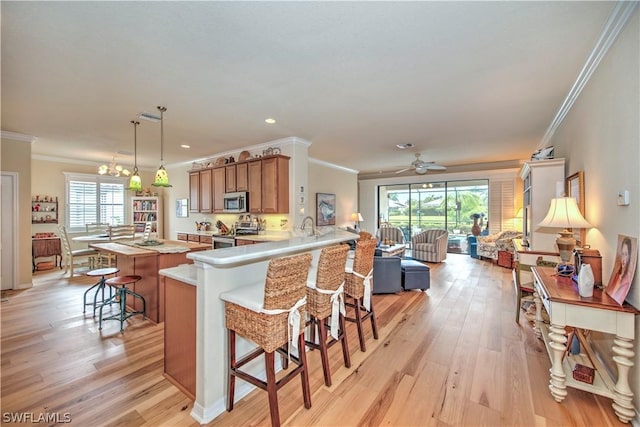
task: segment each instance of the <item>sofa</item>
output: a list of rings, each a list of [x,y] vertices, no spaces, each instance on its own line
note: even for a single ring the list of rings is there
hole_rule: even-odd
[[[477,255],[481,258],[487,258],[497,260],[499,251],[506,251],[513,252],[514,248],[513,239],[518,238],[522,238],[522,234],[520,231],[510,230],[503,231],[485,236],[477,236]]]
[[[438,263],[444,261],[447,255],[448,231],[443,229],[430,229],[422,232],[413,236],[411,240],[412,242],[412,258],[417,260]]]

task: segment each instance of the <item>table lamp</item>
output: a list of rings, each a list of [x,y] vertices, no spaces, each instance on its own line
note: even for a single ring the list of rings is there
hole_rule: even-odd
[[[591,226],[584,218],[580,212],[575,198],[566,197],[552,199],[549,210],[546,217],[537,225],[541,227],[551,227],[563,229],[556,241],[562,263],[557,266],[558,273],[562,275],[569,275],[573,274],[573,269],[568,266],[572,258],[573,250],[576,244],[576,240],[573,236],[573,232],[568,230],[568,228],[589,228]]]
[[[354,223],[354,228],[355,230],[359,230],[359,222],[363,221],[363,218],[361,214],[356,212],[357,213],[352,213],[350,218]]]

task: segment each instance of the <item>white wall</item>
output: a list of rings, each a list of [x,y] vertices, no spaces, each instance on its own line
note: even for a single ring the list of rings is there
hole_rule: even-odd
[[[350,221],[350,215],[355,212],[358,212],[358,188],[357,173],[354,171],[334,166],[312,159],[309,163],[309,197],[311,204],[311,209],[309,213],[317,224],[317,216],[315,210],[317,193],[327,193],[336,195],[336,227],[343,227],[349,225],[353,227],[353,222]]]
[[[600,251],[603,261],[603,283],[608,282],[614,263],[618,233],[640,237],[640,120],[640,13],[637,9],[598,67],[550,143],[556,147],[556,156],[567,158],[566,177],[582,169],[585,176],[585,201],[586,219],[595,227],[587,231],[586,240],[591,246]],[[630,376],[634,393],[634,405],[636,409],[640,408],[640,316],[636,316],[635,329],[635,364]],[[640,310],[640,274],[638,268],[627,301]],[[598,345],[604,358],[611,358],[611,337],[603,337]],[[617,206],[616,195],[621,190],[630,190],[630,206]]]

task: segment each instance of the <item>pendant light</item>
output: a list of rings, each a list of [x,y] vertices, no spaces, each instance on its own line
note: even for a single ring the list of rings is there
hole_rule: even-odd
[[[154,183],[151,185],[158,187],[172,187],[169,183],[168,175],[164,167],[163,156],[163,114],[166,110],[166,107],[160,106],[157,107],[160,112],[161,134],[161,152],[160,150],[161,158],[161,163],[159,169],[157,170]]]
[[[140,123],[138,121],[132,120],[131,122],[134,126],[134,167],[133,174],[130,179],[129,184],[129,189],[137,192],[142,190],[141,178],[138,173],[137,162],[137,127]]]

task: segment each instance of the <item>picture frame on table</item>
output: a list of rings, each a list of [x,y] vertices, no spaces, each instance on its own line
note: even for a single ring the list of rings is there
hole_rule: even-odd
[[[636,265],[638,250],[638,240],[636,237],[624,235],[618,235],[618,239],[616,249],[616,257],[610,279],[604,291],[620,305],[623,305],[628,294],[635,275]]]
[[[336,202],[336,195],[328,193],[316,193],[316,226],[327,226],[336,224],[335,212]]]
[[[575,198],[581,214],[586,220],[585,211],[585,200],[584,177],[584,171],[579,171],[565,178],[565,190],[566,196]],[[576,239],[578,247],[582,247],[586,242],[586,229],[577,229],[573,230],[574,238]]]

